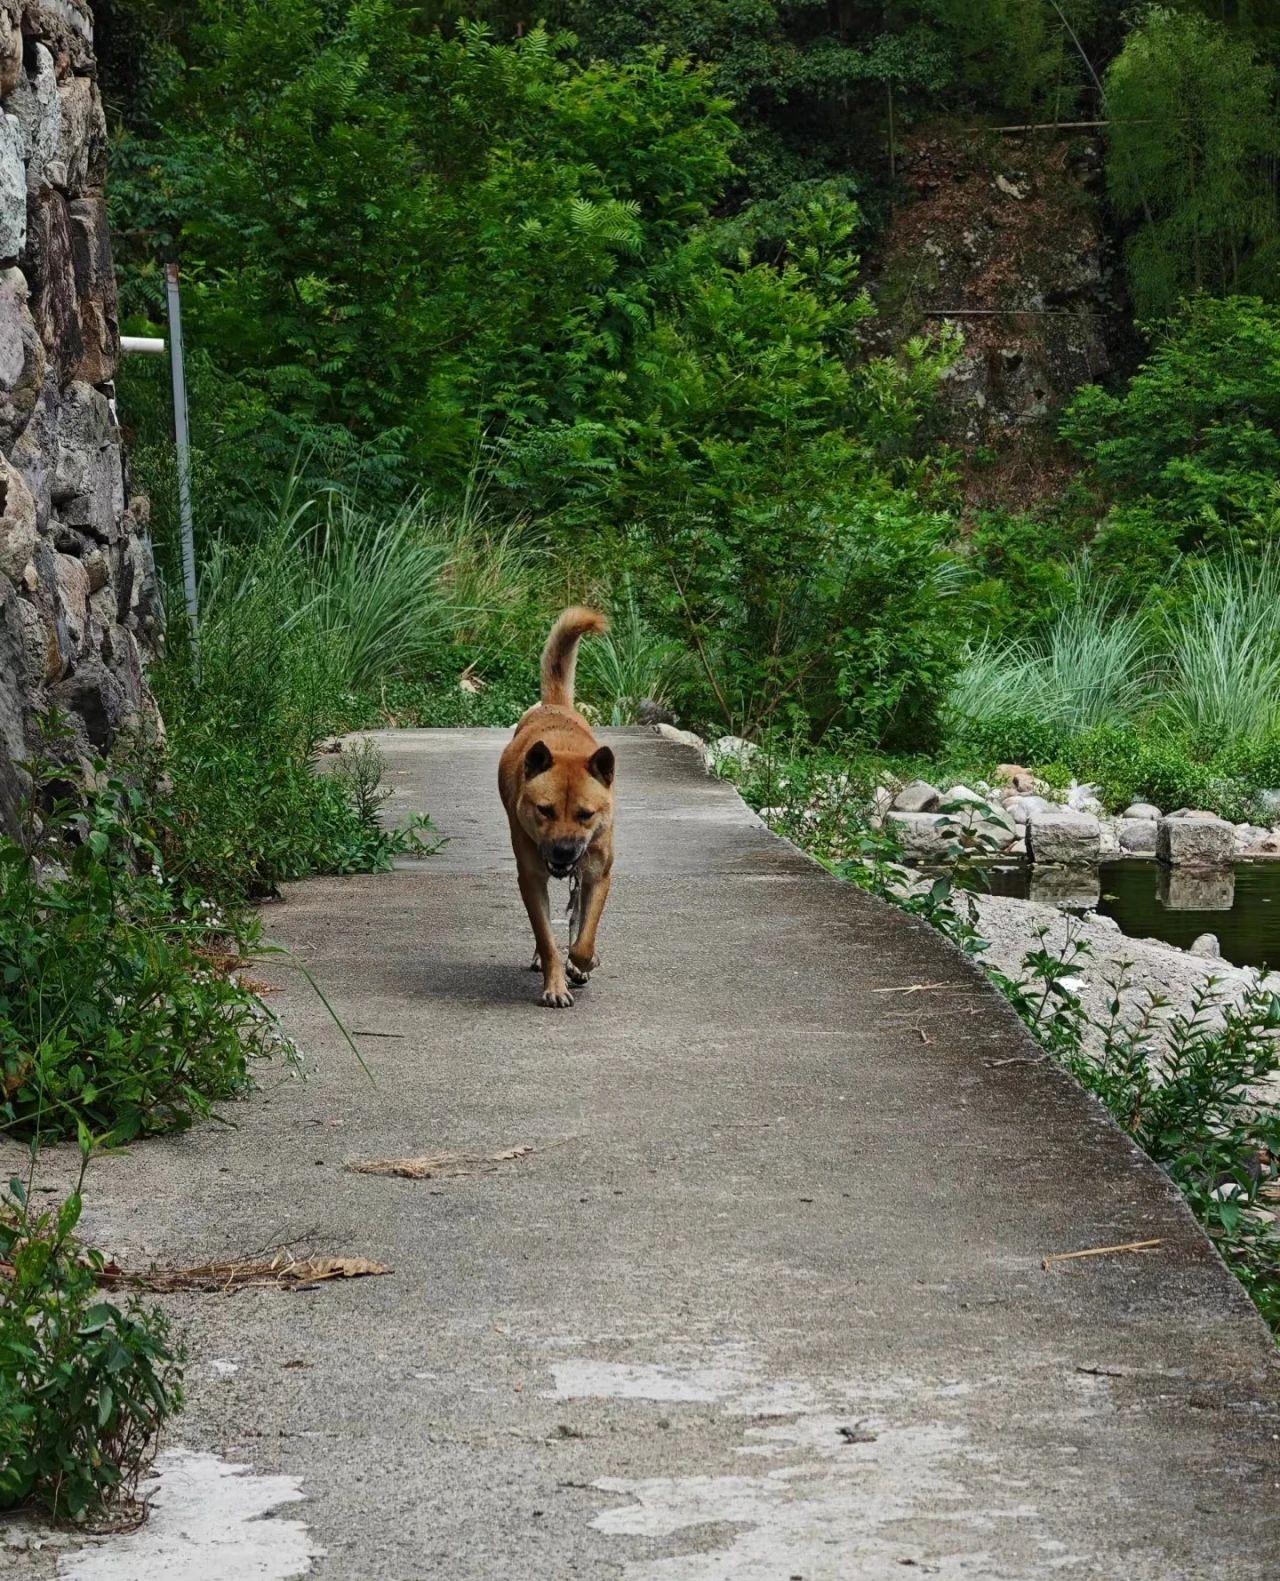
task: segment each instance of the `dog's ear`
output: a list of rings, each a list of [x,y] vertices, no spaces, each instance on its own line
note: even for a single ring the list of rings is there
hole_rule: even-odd
[[[615,759],[613,751],[607,746],[600,746],[587,763],[587,771],[607,788],[613,784],[615,770]]]
[[[540,740],[535,742],[526,755],[524,765],[524,774],[526,781],[547,771],[553,764],[553,755],[545,743]]]

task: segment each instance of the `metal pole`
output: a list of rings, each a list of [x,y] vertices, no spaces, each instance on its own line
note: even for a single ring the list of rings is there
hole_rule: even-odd
[[[181,528],[181,554],[186,608],[189,621],[195,679],[199,681],[199,639],[197,587],[191,495],[189,426],[184,364],[178,264],[167,263],[166,274],[170,347]]]

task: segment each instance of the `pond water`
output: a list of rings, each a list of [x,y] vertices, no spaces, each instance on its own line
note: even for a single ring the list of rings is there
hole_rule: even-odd
[[[1262,966],[1280,970],[1280,861],[1239,863],[1232,869],[1209,873],[1167,868],[1152,861],[1125,860],[1108,863],[1093,871],[1039,868],[1023,864],[990,868],[987,877],[992,894],[1048,901],[1070,909],[1094,909],[1114,919],[1127,937],[1154,938],[1186,949],[1201,933],[1213,933],[1219,940],[1223,957],[1236,965]]]

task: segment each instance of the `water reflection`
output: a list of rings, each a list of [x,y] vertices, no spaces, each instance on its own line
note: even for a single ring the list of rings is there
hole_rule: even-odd
[[[1161,905],[1171,911],[1230,912],[1235,900],[1235,873],[1233,869],[1209,870],[1195,870],[1184,868],[1171,868],[1160,865],[1157,870],[1157,896]]]
[[[1149,861],[1131,859],[1107,863],[1095,874],[1018,865],[990,870],[990,887],[994,893],[1044,901],[1075,910],[1094,908],[1113,918],[1128,937],[1159,939],[1186,948],[1205,931],[1218,936],[1224,958],[1238,965],[1268,966],[1280,971],[1280,861],[1243,863],[1216,873],[1167,868]]]

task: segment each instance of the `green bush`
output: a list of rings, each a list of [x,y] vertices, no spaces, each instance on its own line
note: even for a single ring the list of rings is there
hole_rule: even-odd
[[[1079,393],[1064,414],[1061,433],[1087,457],[1094,475],[1133,523],[1126,529],[1128,546],[1143,554],[1143,536],[1153,532],[1162,559],[1172,531],[1183,548],[1218,543],[1233,533],[1264,538],[1270,535],[1280,463],[1280,307],[1251,297],[1198,297],[1161,327],[1151,355],[1119,395],[1091,385]]]
[[[96,1280],[104,1258],[71,1239],[82,1207],[78,1188],[57,1210],[33,1211],[22,1180],[13,1179],[0,1201],[0,1510],[30,1504],[54,1518],[80,1522],[133,1500],[139,1477],[150,1463],[159,1429],[182,1405],[182,1355],[171,1342],[165,1314],[134,1301],[124,1308],[99,1298]]]
[[[353,570],[351,586],[341,588],[318,567],[305,505],[290,506],[288,490],[285,505],[252,544],[215,543],[201,579],[201,620],[198,656],[181,628],[171,633],[169,654],[151,673],[168,731],[162,767],[172,783],[164,811],[163,842],[168,870],[177,883],[231,906],[274,892],[282,882],[311,874],[376,870],[388,867],[398,851],[415,849],[415,831],[384,831],[369,796],[357,794],[347,775],[316,772],[319,745],[337,720],[350,685],[343,665],[355,664],[363,676],[375,672],[381,651],[417,651],[403,613],[438,607],[435,590],[384,576],[379,589],[367,589]],[[390,530],[397,538],[405,531],[404,520],[392,517]],[[428,546],[424,556],[438,573],[439,556]],[[441,634],[435,629],[422,639],[434,644]],[[370,533],[362,517],[355,532]]]
[[[149,835],[141,792],[111,781],[86,804],[66,801],[29,818],[26,844],[0,838],[0,1117],[5,1129],[49,1139],[74,1134],[80,1122],[121,1142],[146,1132],[182,1126],[209,1112],[210,1102],[245,1090],[250,1057],[271,1051],[278,1036],[258,1001],[218,963],[238,960],[255,940],[250,924],[222,918],[207,908],[184,913],[161,870],[159,851]]]

